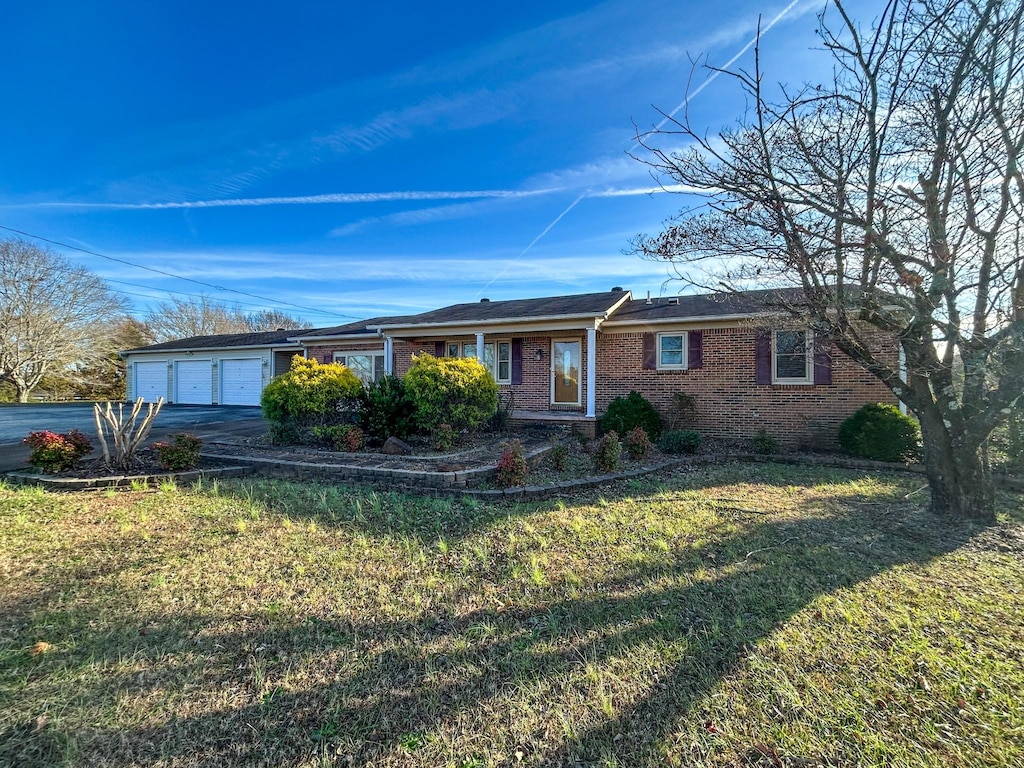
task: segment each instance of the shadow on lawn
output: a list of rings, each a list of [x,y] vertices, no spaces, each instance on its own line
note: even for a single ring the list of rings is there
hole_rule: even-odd
[[[588,584],[579,598],[538,601],[528,607],[484,610],[458,615],[441,608],[406,623],[365,619],[339,622],[326,615],[295,623],[253,619],[235,632],[223,635],[202,616],[146,616],[144,599],[134,606],[137,621],[104,631],[94,644],[86,629],[68,665],[101,667],[136,653],[158,661],[159,670],[149,677],[98,675],[91,690],[76,691],[73,697],[110,707],[121,697],[148,697],[157,704],[172,693],[180,696],[182,709],[168,721],[124,730],[89,725],[75,733],[21,722],[0,731],[0,764],[51,765],[58,751],[69,764],[290,765],[319,758],[326,764],[370,766],[390,760],[400,764],[415,763],[435,731],[454,731],[457,718],[492,722],[491,754],[521,752],[524,764],[591,763],[612,758],[625,766],[660,764],[659,744],[702,698],[747,656],[749,649],[820,595],[857,583],[899,564],[924,562],[960,547],[975,531],[965,526],[943,526],[919,510],[846,509],[842,512],[777,521],[748,516],[735,533],[700,549],[683,548],[667,561],[621,569],[604,584]],[[579,729],[562,730],[553,719],[556,708],[586,696],[586,666],[606,664],[650,643],[683,643],[687,651],[655,680],[639,681],[637,696]],[[63,700],[72,695],[40,671],[14,696],[41,701]],[[525,731],[504,707],[514,692],[524,693],[522,705],[552,708]],[[316,682],[298,690],[266,685],[307,664]],[[194,713],[187,708],[198,699],[190,690],[211,698],[223,691],[223,704]],[[67,620],[87,628],[89,607],[69,606]],[[110,714],[96,710],[89,723],[109,722]],[[450,761],[424,752],[422,765]],[[110,633],[120,631],[123,639],[110,643]]]

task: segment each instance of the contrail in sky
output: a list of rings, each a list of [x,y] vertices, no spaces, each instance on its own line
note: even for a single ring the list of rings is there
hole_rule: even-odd
[[[802,0],[793,0],[729,60],[719,69],[728,69],[748,51],[769,31],[795,7],[799,4]],[[683,100],[657,124],[656,128],[660,129],[676,114],[688,104],[690,100],[698,95],[722,73],[716,70],[692,92],[687,94]],[[576,199],[551,222],[517,257],[517,261],[521,258],[581,201],[588,196],[589,190]],[[502,275],[508,272],[516,262],[512,262],[496,277],[491,280],[477,295],[477,297]],[[640,146],[638,142],[633,145],[632,152]]]

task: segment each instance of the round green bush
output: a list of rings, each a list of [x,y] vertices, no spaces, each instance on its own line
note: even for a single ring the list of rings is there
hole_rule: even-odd
[[[665,431],[658,442],[659,449],[666,453],[678,455],[685,454],[696,454],[701,448],[701,435],[697,431],[682,429]]]
[[[848,455],[874,460],[890,462],[912,461],[920,457],[920,429],[915,419],[900,412],[896,406],[880,403],[866,404],[842,423],[838,437],[841,450]]]
[[[440,424],[447,424],[456,432],[466,429],[475,430],[487,422],[496,412],[498,405],[498,387],[486,368],[476,358],[437,358],[428,354],[414,355],[412,365],[403,379],[406,390],[416,409],[416,420],[421,429],[432,433]]]
[[[632,390],[627,397],[616,397],[609,405],[601,421],[601,429],[605,432],[614,431],[621,435],[629,434],[635,427],[642,427],[652,441],[657,441],[662,431],[662,419],[651,403],[639,393]]]
[[[382,442],[392,436],[405,440],[415,431],[415,406],[408,394],[402,379],[392,375],[386,375],[378,381],[367,384],[361,398],[359,416],[359,423],[368,435]]]
[[[336,363],[321,364],[316,360],[295,356],[289,371],[273,379],[264,390],[261,399],[262,414],[271,424],[271,434],[296,435],[302,440],[311,438],[313,428],[327,426],[345,421],[344,415],[346,410],[362,392],[362,385],[358,378],[344,366]]]

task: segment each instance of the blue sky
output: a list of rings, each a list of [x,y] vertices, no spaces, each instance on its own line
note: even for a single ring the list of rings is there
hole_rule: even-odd
[[[646,168],[626,154],[634,145],[634,123],[647,129],[684,100],[694,56],[725,65],[750,43],[760,13],[763,27],[778,19],[762,40],[762,59],[771,81],[802,82],[830,66],[813,36],[824,0],[661,1],[470,3],[218,3],[54,2],[16,4],[5,10],[6,42],[0,49],[0,92],[6,116],[0,123],[0,224],[215,286],[276,299],[277,304],[181,280],[86,254],[54,248],[127,292],[140,317],[171,292],[199,294],[247,309],[277,306],[321,326],[379,314],[418,312],[456,302],[598,291],[621,285],[637,293],[678,293],[680,284],[664,286],[665,268],[622,253],[634,234],[657,231],[662,220],[689,203],[686,195],[644,193],[655,185]],[[734,84],[721,76],[689,101],[691,119],[714,131],[740,116],[745,103]],[[867,24],[876,1],[855,4]],[[750,49],[734,65],[752,65]],[[691,91],[708,75],[699,71]]]

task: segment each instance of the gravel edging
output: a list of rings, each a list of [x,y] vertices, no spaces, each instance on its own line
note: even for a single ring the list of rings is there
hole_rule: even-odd
[[[155,486],[168,481],[178,482],[186,484],[209,478],[231,478],[247,476],[252,473],[252,467],[236,465],[175,472],[153,473],[130,475],[114,475],[91,478],[72,478],[21,471],[6,472],[6,476],[14,485],[33,486],[56,491],[78,491],[126,487],[143,483],[149,486]]]

